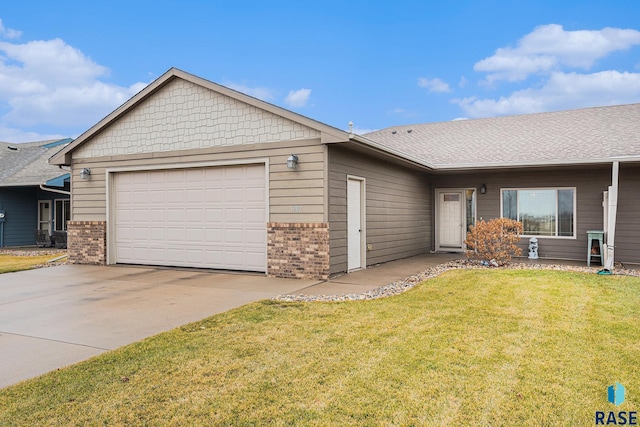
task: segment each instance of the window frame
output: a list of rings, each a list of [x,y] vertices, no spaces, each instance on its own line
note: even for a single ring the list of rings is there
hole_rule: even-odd
[[[529,238],[533,237],[545,239],[569,239],[573,240],[577,239],[577,187],[505,187],[500,189],[500,217],[504,219],[504,191],[548,191],[550,190],[555,191],[556,195],[555,200],[556,205],[555,214],[555,235],[553,236],[522,234],[522,238]],[[559,236],[558,233],[559,222],[558,215],[558,190],[573,190],[573,225],[572,236]],[[520,198],[518,194],[516,206],[516,212],[519,222],[520,214]]]
[[[52,208],[52,200],[38,200],[38,217],[37,230],[42,231],[46,231],[49,236],[51,236],[53,232],[52,227],[53,229],[52,213],[53,209]],[[44,204],[48,204],[48,218],[42,218],[42,205],[46,205]],[[46,225],[46,228],[43,228],[43,225]]]
[[[70,213],[70,199],[65,198],[63,199],[55,199],[53,203],[54,207],[54,214],[53,227],[54,231],[67,231],[67,224],[64,218],[66,213]],[[62,229],[58,229],[57,226],[59,215],[61,215],[63,219],[62,222]],[[58,206],[59,201],[62,206],[62,208],[59,213]]]

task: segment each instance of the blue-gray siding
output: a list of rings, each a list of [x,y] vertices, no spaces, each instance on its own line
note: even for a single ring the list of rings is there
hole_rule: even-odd
[[[0,210],[4,210],[6,213],[5,221],[3,225],[3,234],[0,246],[4,247],[19,246],[26,246],[35,245],[35,231],[38,226],[38,201],[50,201],[53,215],[54,200],[63,199],[68,199],[69,196],[62,194],[43,191],[35,187],[0,187]]]
[[[34,231],[37,225],[37,191],[35,187],[12,187],[10,188],[0,188],[0,209],[4,210],[6,214],[4,225],[3,242],[0,242],[3,246],[35,245],[35,240]]]

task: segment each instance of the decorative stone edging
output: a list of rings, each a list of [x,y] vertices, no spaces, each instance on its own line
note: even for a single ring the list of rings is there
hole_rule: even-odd
[[[288,302],[329,302],[350,301],[369,300],[387,297],[400,294],[426,280],[437,276],[450,270],[463,269],[502,269],[525,270],[546,270],[567,271],[589,273],[595,273],[603,267],[583,267],[553,264],[513,263],[506,267],[485,267],[476,262],[464,260],[454,260],[425,270],[419,273],[360,294],[326,295],[303,295],[299,294],[279,295],[273,300]],[[640,271],[626,269],[622,268],[615,269],[613,275],[640,276]]]

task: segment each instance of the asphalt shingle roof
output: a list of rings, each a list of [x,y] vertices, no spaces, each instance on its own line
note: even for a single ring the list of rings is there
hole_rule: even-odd
[[[42,184],[49,180],[63,175],[67,172],[49,164],[48,159],[54,154],[61,149],[61,144],[71,140],[52,140],[50,141],[44,141],[14,144],[10,143],[0,142],[0,186],[20,186],[37,185]]]
[[[610,161],[617,157],[640,156],[640,104],[624,105],[503,117],[400,126],[391,127],[363,135],[364,137],[418,159],[437,168],[472,168],[504,166],[581,163],[588,163],[596,161]]]

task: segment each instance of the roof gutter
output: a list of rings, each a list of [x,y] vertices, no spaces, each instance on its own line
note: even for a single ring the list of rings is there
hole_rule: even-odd
[[[614,162],[626,163],[629,162],[640,162],[640,156],[626,156],[624,157],[617,157],[594,159],[568,161],[556,160],[536,162],[502,163],[488,163],[478,164],[456,165],[441,165],[432,167],[436,171],[450,172],[457,171],[493,169],[510,169],[530,167],[568,166],[592,165],[597,164],[608,165]]]
[[[44,191],[62,194],[70,196],[72,192],[68,191],[61,190],[55,189],[53,189],[49,187],[45,187],[45,185],[43,184],[39,184],[39,188]]]

